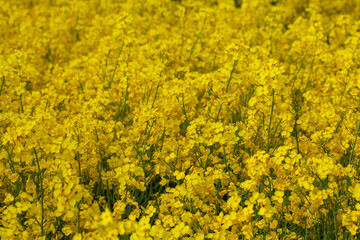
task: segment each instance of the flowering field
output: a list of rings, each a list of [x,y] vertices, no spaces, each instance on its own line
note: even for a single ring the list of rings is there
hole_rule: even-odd
[[[354,0],[73,0],[0,0],[0,239],[195,239],[357,239],[360,235],[360,144],[357,140],[360,126],[360,2]]]

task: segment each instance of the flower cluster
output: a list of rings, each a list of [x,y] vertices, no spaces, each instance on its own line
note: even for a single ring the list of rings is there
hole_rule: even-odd
[[[7,239],[256,239],[351,239],[360,236],[360,147],[358,137],[360,129],[360,18],[360,5],[358,1],[328,0],[122,0],[22,0],[14,1],[0,0],[0,239]]]

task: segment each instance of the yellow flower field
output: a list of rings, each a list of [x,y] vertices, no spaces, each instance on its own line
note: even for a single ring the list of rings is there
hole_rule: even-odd
[[[360,1],[353,0],[0,0],[0,239],[129,239],[133,240],[168,239],[222,239],[360,239],[360,92]]]

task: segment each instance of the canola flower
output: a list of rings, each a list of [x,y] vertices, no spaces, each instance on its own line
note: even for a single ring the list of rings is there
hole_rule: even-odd
[[[255,239],[356,239],[360,237],[360,146],[358,137],[360,128],[360,82],[359,74],[360,2],[352,0],[195,0],[120,0],[26,0],[0,2],[0,239]]]

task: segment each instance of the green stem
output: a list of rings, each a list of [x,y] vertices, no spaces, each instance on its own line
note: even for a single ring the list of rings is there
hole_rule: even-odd
[[[226,94],[228,91],[229,86],[232,79],[233,73],[234,72],[236,67],[238,63],[238,60],[234,60],[233,66],[231,71],[230,74],[227,84],[225,91]],[[222,103],[224,102],[221,102],[220,105],[215,121],[216,122],[217,122],[222,108]]]
[[[155,94],[151,108],[152,109],[153,108],[158,94],[159,84],[158,82],[157,87],[155,93]]]
[[[109,50],[107,55],[107,59],[106,59],[104,72],[103,76],[103,80],[105,81],[107,69],[109,56],[110,56],[111,50]]]
[[[108,89],[112,88],[111,87],[112,82],[116,71],[118,66],[118,62],[119,64],[118,60],[122,52],[124,45],[124,40],[123,42],[117,58],[114,71],[113,72],[112,76],[109,82]]]
[[[35,147],[33,149],[34,151],[36,162],[38,170],[38,178],[40,182],[40,193],[41,201],[40,199],[41,209],[41,220],[40,224],[41,232],[41,236],[44,236],[44,195],[43,182],[43,178],[42,178],[40,165],[37,153]]]
[[[148,121],[147,123],[146,130],[145,128],[145,133],[147,136],[142,145],[142,149],[140,155],[138,163],[138,167],[139,166],[142,160],[142,157],[145,152],[145,147],[146,149],[147,142],[150,136],[150,133],[155,122],[155,121],[154,119],[150,127],[149,132],[147,132],[147,130],[149,125]]]
[[[190,53],[188,57],[187,62],[189,61],[193,53],[194,49],[196,45],[199,40],[202,33],[205,25],[206,18],[205,16],[203,23],[203,25],[198,35],[197,36],[196,40],[195,41],[192,46],[191,51],[190,49]]]
[[[5,76],[3,76],[2,79],[2,81],[0,89],[0,95],[1,95],[3,88],[5,80]]]
[[[81,168],[80,155],[79,151],[77,151],[76,156],[78,163],[79,179],[80,177],[79,181],[80,185],[82,182],[82,177]],[[80,137],[81,136],[77,135],[78,145],[79,148]]]
[[[228,89],[229,86],[232,79],[233,73],[234,72],[236,67],[238,63],[238,59],[236,60],[234,60],[233,66],[231,71],[230,74],[227,85],[225,92],[227,93]]]
[[[20,103],[21,109],[21,113],[24,113],[24,111],[22,99],[22,94],[20,94]]]
[[[352,148],[352,150],[349,158],[348,165],[350,164],[352,159],[354,150],[356,143],[359,130],[360,126],[360,121],[359,124],[357,120],[357,129],[354,141]]]
[[[270,137],[270,132],[272,120],[274,108],[274,90],[273,88],[272,95],[272,106],[271,111],[270,120],[268,128],[268,133],[267,140],[266,153],[270,152],[269,151],[269,149],[270,141],[269,143]]]
[[[77,206],[78,210],[78,214],[77,218],[78,216],[77,226],[77,230],[79,234],[81,233],[80,228],[80,204],[78,201]]]

